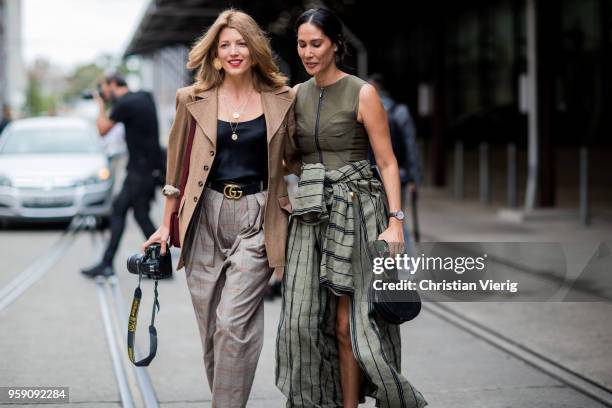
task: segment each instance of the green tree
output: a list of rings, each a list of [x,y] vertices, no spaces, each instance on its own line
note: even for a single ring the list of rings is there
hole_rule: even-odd
[[[66,89],[63,96],[63,100],[67,101],[80,98],[84,91],[92,89],[96,84],[99,79],[103,77],[104,72],[104,68],[99,66],[94,63],[78,66],[66,79]]]
[[[118,71],[125,75],[133,74],[134,72],[130,71],[124,63],[119,61],[111,55],[106,54],[98,56],[95,61],[84,65],[77,66],[71,74],[66,77],[67,86],[62,98],[65,103],[82,97],[83,93],[94,88],[99,80],[107,73],[111,71]]]
[[[37,116],[43,114],[54,114],[57,108],[57,98],[52,95],[45,95],[42,89],[42,85],[40,79],[33,73],[28,73],[28,81],[26,95],[25,111],[30,116]]]

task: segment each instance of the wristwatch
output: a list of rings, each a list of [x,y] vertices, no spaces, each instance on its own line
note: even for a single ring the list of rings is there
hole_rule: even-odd
[[[393,217],[401,221],[403,221],[405,217],[403,211],[399,210],[400,211],[393,212],[389,212],[389,216],[392,217]]]

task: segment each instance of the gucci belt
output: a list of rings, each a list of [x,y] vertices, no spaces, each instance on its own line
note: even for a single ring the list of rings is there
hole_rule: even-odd
[[[233,199],[238,199],[243,196],[243,191],[241,190],[239,185],[233,184],[226,184],[223,190],[223,193],[226,198]]]
[[[266,190],[267,186],[267,183],[262,181],[254,183],[244,184],[237,183],[233,182],[218,182],[209,182],[205,185],[210,188],[218,192],[223,194],[226,198],[230,199],[237,200],[244,196],[260,192]]]

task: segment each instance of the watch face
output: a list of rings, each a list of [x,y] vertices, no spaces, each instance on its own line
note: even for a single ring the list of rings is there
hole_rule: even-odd
[[[393,217],[398,219],[399,220],[404,220],[404,215],[403,211],[399,210],[401,211],[393,212],[390,215]]]

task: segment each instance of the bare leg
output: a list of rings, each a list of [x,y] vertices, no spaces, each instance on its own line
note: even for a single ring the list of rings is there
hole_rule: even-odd
[[[356,408],[359,404],[359,390],[362,376],[360,368],[354,356],[351,343],[349,315],[350,299],[348,296],[340,296],[338,300],[336,323],[336,333],[338,341],[339,360],[340,366],[343,401],[344,408]]]

